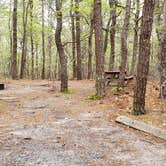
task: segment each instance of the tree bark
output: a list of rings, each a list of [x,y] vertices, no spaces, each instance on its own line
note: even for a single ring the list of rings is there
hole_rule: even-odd
[[[143,14],[142,16],[141,31],[139,45],[139,56],[138,60],[137,71],[136,82],[134,90],[133,113],[135,115],[145,114],[146,113],[145,106],[145,100],[146,88],[148,73],[149,69],[150,53],[150,41],[152,29],[153,17],[154,3],[155,5],[154,0],[144,0]]]
[[[27,22],[28,12],[29,2],[26,2],[26,0],[23,0],[23,18],[22,16],[23,22],[23,32],[22,47],[22,53],[21,62],[20,77],[21,79],[25,77],[26,73],[26,67],[27,51]]]
[[[48,62],[48,79],[51,79],[51,75],[52,67],[51,69],[52,61],[52,37],[53,36],[49,35],[48,40],[48,59],[49,57]]]
[[[165,25],[165,28],[162,31],[161,41],[160,46],[160,51],[161,49],[160,53],[161,53],[159,57],[159,61],[160,71],[159,69],[160,75],[160,97],[166,99],[166,28],[165,30],[166,26]]]
[[[113,8],[111,14],[112,17],[111,20],[112,21],[110,29],[110,43],[111,47],[110,56],[109,65],[109,69],[110,71],[114,70],[115,56],[115,41],[116,29],[115,25],[116,27],[116,0],[109,0],[109,4],[111,8],[112,7]]]
[[[77,77],[77,72],[76,57],[76,41],[75,26],[75,19],[73,11],[74,3],[73,5],[73,0],[71,0],[71,6],[70,13],[71,21],[71,25],[72,39],[72,52],[73,66],[73,79]]]
[[[35,77],[34,72],[34,47],[33,32],[33,0],[30,0],[30,32],[31,46],[31,59],[32,57],[31,62],[31,77],[33,81]]]
[[[65,55],[64,50],[61,39],[62,25],[62,10],[61,12],[62,5],[62,1],[60,0],[56,0],[56,4],[57,20],[57,24],[55,37],[56,39],[56,44],[59,55],[61,68],[61,92],[66,91],[64,90],[68,90],[68,83],[67,66],[67,59]]]
[[[138,49],[138,39],[139,25],[139,21],[140,7],[140,0],[137,0],[136,4],[136,8],[135,21],[134,34],[133,49],[132,61],[130,74],[132,74],[132,76],[135,72],[136,61],[137,57]]]
[[[36,41],[35,46],[35,53],[36,59],[36,63],[35,67],[36,65],[35,70],[37,80],[39,77],[39,65],[38,60],[39,62],[38,58],[39,60],[38,55],[38,43]]]
[[[105,60],[105,55],[107,50],[108,42],[109,29],[111,20],[111,13],[107,23],[105,31],[104,42],[103,50],[104,54],[104,58]]]
[[[57,71],[58,69],[57,74],[57,80],[61,80],[61,66],[60,61],[59,54],[57,54]]]
[[[12,65],[11,69],[12,79],[17,79],[17,0],[14,0],[13,11],[13,32],[12,37],[13,35],[12,48]]]
[[[103,42],[102,25],[102,18],[101,11],[102,5],[101,0],[94,0],[94,23],[95,41],[95,45],[96,63],[96,95],[99,96],[104,97],[105,95],[105,87],[104,70],[104,64],[103,47]]]
[[[76,10],[75,12],[76,16],[76,41],[77,57],[77,80],[82,80],[82,63],[81,48],[81,43],[80,36],[81,32],[80,25],[80,19],[79,4],[79,0],[75,0]]]
[[[52,49],[53,39],[52,35],[53,23],[53,14],[51,10],[52,4],[52,0],[49,0],[48,5],[48,14],[49,18],[48,25],[50,27],[48,35],[48,73],[47,78],[51,80],[52,74]]]
[[[157,16],[157,27],[160,27],[158,28],[157,29],[157,33],[159,44],[159,50],[158,55],[159,67],[158,67],[160,75],[160,97],[165,99],[166,97],[166,0],[162,1],[164,2],[162,3],[158,0],[156,4],[157,4],[156,6],[158,7],[157,10],[161,9]]]
[[[45,79],[45,33],[44,26],[45,28],[44,21],[44,11],[45,13],[44,8],[44,4],[45,0],[42,0],[42,56],[43,60],[42,67],[42,76],[41,74],[42,79]]]
[[[127,58],[128,52],[127,44],[128,32],[129,28],[130,12],[131,4],[131,0],[127,0],[126,3],[126,12],[124,22],[123,29],[121,35],[121,59],[120,72],[119,83],[119,87],[124,87],[125,79],[125,74],[127,62]]]
[[[12,40],[12,23],[11,25],[12,21],[12,4],[13,4],[12,0],[10,0],[9,15],[8,25],[9,33],[10,48],[10,56],[9,60],[10,60],[8,65],[9,71],[9,75],[11,75],[12,60],[12,43],[13,45]]]
[[[90,23],[90,31],[88,41],[88,74],[87,78],[90,79],[92,79],[92,58],[93,54],[92,49],[92,41],[94,26],[94,17],[93,10],[90,15],[90,20],[91,18]]]

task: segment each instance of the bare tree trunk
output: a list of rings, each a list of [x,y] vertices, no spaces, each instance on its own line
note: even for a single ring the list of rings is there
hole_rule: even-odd
[[[57,79],[60,80],[61,80],[61,67],[59,55],[57,53],[57,68],[58,70],[57,75]]]
[[[27,64],[26,71],[26,77],[29,78],[30,78],[31,74],[30,65],[29,57],[27,55],[26,62],[26,66]]]
[[[57,78],[58,76],[58,57],[57,59],[58,55],[56,55],[55,61],[54,70],[52,72],[52,79],[59,79]]]
[[[166,29],[164,28],[162,32],[161,40],[160,49],[161,50],[160,53],[161,53],[159,59],[160,71],[159,69],[160,75],[160,85],[161,87],[160,92],[161,96],[160,94],[161,98],[162,98],[166,99]]]
[[[109,65],[109,69],[110,71],[114,70],[115,56],[115,41],[116,27],[115,28],[116,24],[116,0],[109,0],[109,4],[111,8],[112,5],[113,10],[112,8],[111,14],[112,16],[111,21],[112,21],[110,29],[110,43],[111,47],[110,56]]]
[[[23,21],[23,33],[22,48],[22,53],[21,62],[20,77],[21,79],[25,77],[26,73],[26,66],[27,50],[27,20],[28,12],[29,2],[26,2],[26,0],[23,0],[23,19],[22,17]]]
[[[159,66],[160,80],[160,97],[165,99],[166,97],[166,0],[163,1],[162,3],[158,0],[156,6],[158,7],[157,10],[159,10],[157,22],[157,33],[159,44],[159,51],[158,56]]]
[[[36,64],[35,67],[36,65],[35,70],[37,80],[39,77],[39,70],[38,57],[38,43],[36,41],[35,47],[36,45],[35,51],[36,49],[35,53],[36,52],[35,54],[36,58]]]
[[[133,48],[133,52],[132,61],[130,74],[134,74],[135,72],[136,61],[138,50],[138,38],[139,24],[139,20],[140,6],[140,0],[137,0],[136,5],[136,9],[135,20],[134,35]]]
[[[73,67],[73,74],[72,72],[73,76],[73,79],[77,77],[77,72],[76,57],[76,41],[75,26],[75,20],[73,10],[74,5],[73,2],[74,4],[73,0],[71,0],[71,6],[70,13],[71,21],[71,25],[72,39],[72,53]]]
[[[91,79],[92,79],[92,58],[93,54],[92,49],[92,41],[94,26],[94,15],[92,10],[90,17],[91,21],[90,22],[90,32],[88,40],[88,77],[86,78]]]
[[[105,87],[104,70],[104,64],[103,47],[103,42],[102,25],[102,20],[101,9],[102,3],[101,5],[101,0],[94,0],[94,23],[95,41],[95,45],[96,63],[96,95],[99,96],[104,97],[105,95]]]
[[[139,55],[137,68],[136,85],[135,83],[134,95],[133,110],[133,114],[136,115],[144,114],[146,113],[145,106],[145,100],[146,88],[148,73],[149,69],[150,51],[150,42],[152,27],[153,19],[154,1],[155,0],[144,0],[143,14],[142,17],[141,31],[139,45]]]
[[[76,41],[77,57],[77,78],[78,80],[82,80],[82,62],[81,49],[81,45],[80,36],[81,32],[80,27],[80,19],[79,4],[79,0],[75,0],[76,10],[75,12],[76,16]]]
[[[11,18],[12,20],[12,0],[10,0],[9,16],[8,24],[9,34],[10,48],[10,55],[8,69],[9,67],[9,75],[11,75],[12,60],[12,43],[13,45],[12,40],[12,23],[11,25],[12,21]]]
[[[57,20],[57,24],[55,38],[56,36],[56,44],[59,55],[61,68],[61,92],[66,91],[64,90],[68,90],[68,83],[67,66],[67,59],[65,55],[64,50],[61,39],[62,23],[62,10],[61,12],[62,5],[62,1],[60,0],[56,0],[56,4]]]
[[[33,0],[30,0],[30,31],[31,45],[31,59],[32,57],[31,62],[31,77],[33,81],[35,77],[34,72],[34,48],[33,33]]]
[[[44,8],[44,4],[45,0],[42,0],[42,56],[43,60],[42,67],[42,76],[41,74],[42,79],[45,79],[45,33],[44,26],[45,28],[44,21],[44,11],[45,13]]]
[[[105,60],[105,55],[107,50],[108,42],[108,38],[109,30],[111,19],[111,13],[107,23],[105,31],[104,42],[103,50],[104,54],[104,58]]]
[[[128,49],[127,46],[127,40],[129,27],[130,13],[131,4],[131,0],[127,0],[126,3],[126,12],[124,22],[123,29],[121,35],[121,59],[120,72],[119,83],[119,87],[124,87],[125,79],[125,73],[127,62]]]
[[[51,79],[52,71],[52,67],[51,69],[52,63],[52,44],[53,40],[52,33],[53,26],[53,22],[52,18],[53,20],[53,15],[51,10],[52,4],[52,0],[49,0],[48,8],[48,12],[49,20],[48,26],[51,28],[48,35],[48,59],[49,57],[48,64],[48,78]]]
[[[17,0],[14,0],[13,13],[13,41],[12,48],[13,46],[12,51],[12,65],[11,69],[12,75],[12,79],[17,79]]]
[[[52,39],[51,34],[48,38],[48,58],[49,56],[48,65],[48,76],[49,80],[51,77],[51,73],[52,69],[51,71],[52,59]]]

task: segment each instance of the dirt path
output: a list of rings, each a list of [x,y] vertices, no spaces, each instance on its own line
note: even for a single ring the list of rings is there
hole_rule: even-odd
[[[70,87],[73,91],[73,94],[60,94],[57,89],[56,92],[51,91],[51,88],[46,81],[40,82],[21,81],[23,82],[13,82],[9,84],[6,90],[0,92],[0,166],[56,166],[79,166],[83,165],[124,166],[166,166],[166,143],[144,134],[127,129],[110,121],[109,119],[110,115],[114,110],[110,110],[109,106],[103,103],[103,101],[91,101],[87,100],[87,96],[94,93],[94,83],[90,81],[82,81],[78,82],[74,81],[70,82]],[[57,88],[59,83],[55,83]]]

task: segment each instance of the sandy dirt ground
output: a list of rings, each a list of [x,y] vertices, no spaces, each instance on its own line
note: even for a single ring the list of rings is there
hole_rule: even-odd
[[[94,94],[95,90],[95,86],[93,81],[70,81],[69,86],[73,93],[71,94],[63,94],[58,92],[59,86],[59,82],[55,82],[56,88],[53,92],[51,82],[45,81],[10,81],[5,90],[0,92],[0,166],[166,166],[166,142],[141,132],[130,129],[114,122],[114,119],[111,119],[112,115],[116,112],[116,109],[111,108],[110,105],[105,103],[105,100],[95,101],[88,100],[88,96]]]

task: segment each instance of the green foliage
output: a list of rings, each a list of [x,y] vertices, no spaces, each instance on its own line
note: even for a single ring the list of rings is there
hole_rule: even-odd
[[[100,100],[104,98],[103,97],[95,95],[92,95],[88,96],[89,101],[90,100],[94,100],[92,101],[96,100]]]
[[[61,36],[62,42],[64,45],[65,53],[68,59],[68,65],[69,77],[73,76],[72,75],[72,62],[73,62],[71,42],[72,41],[71,28],[71,24],[70,11],[72,12],[75,19],[75,12],[80,11],[81,38],[82,56],[83,54],[82,63],[86,70],[88,63],[88,39],[90,28],[90,14],[92,13],[94,0],[79,1],[79,8],[77,8],[74,0],[72,6],[71,1],[63,0],[62,3],[62,7],[61,11],[63,16],[63,27]],[[42,67],[42,37],[41,33],[42,27],[42,5],[41,0],[33,0],[33,9],[32,13],[33,17],[32,26],[31,25],[30,11],[30,7],[28,8],[27,31],[27,67],[26,71],[28,77],[31,75],[31,34],[30,32],[32,31],[34,45],[35,61],[36,78],[40,76],[40,71]],[[12,35],[12,23],[13,1],[0,0],[0,11],[1,9],[0,18],[1,23],[0,30],[0,75],[10,76],[11,56],[11,51],[10,38]],[[56,46],[54,40],[55,31],[56,27],[56,15],[58,14],[55,9],[55,1],[49,0],[45,0],[45,9],[44,20],[45,24],[44,28],[45,34],[45,41],[46,63],[46,74],[50,65],[49,56],[49,39],[51,38],[52,42],[51,43],[52,47],[51,50],[51,71],[56,73],[55,66],[57,70],[57,63],[58,59]],[[121,46],[120,37],[124,20],[125,8],[126,1],[117,1],[116,9],[117,17],[117,23],[115,27],[116,31],[115,66],[118,67],[120,62],[120,52]],[[23,22],[22,18],[23,14],[23,6],[22,1],[18,1],[18,11],[17,15],[18,25],[17,31],[18,41],[18,49],[17,47],[18,55],[18,72],[20,67],[22,47],[23,27]],[[135,8],[132,4],[133,7],[131,13],[130,25],[128,39],[128,64],[131,64],[132,57],[133,41],[134,30],[133,28],[135,24]],[[150,63],[156,65],[158,48],[158,40],[156,35],[155,30],[161,30],[165,27],[162,23],[161,25],[156,24],[156,19],[154,19],[155,24],[153,26],[152,40],[153,46],[151,51],[153,54]],[[102,7],[103,29],[103,35],[105,35],[105,31],[108,21],[110,17],[110,13],[114,8],[114,6],[110,7],[109,1],[102,0]],[[105,57],[105,65],[107,69],[109,63],[110,55],[110,51],[111,47],[108,40],[108,45]],[[156,7],[154,14],[156,17],[159,13],[163,18],[163,12],[162,7]],[[94,36],[93,34],[92,45],[92,50],[93,56],[95,51],[95,43]],[[123,91],[123,89],[118,90],[114,87],[112,91]],[[95,67],[95,58],[92,58],[92,62]],[[140,12],[142,9],[142,2],[140,6]],[[132,3],[137,3],[133,0]]]

